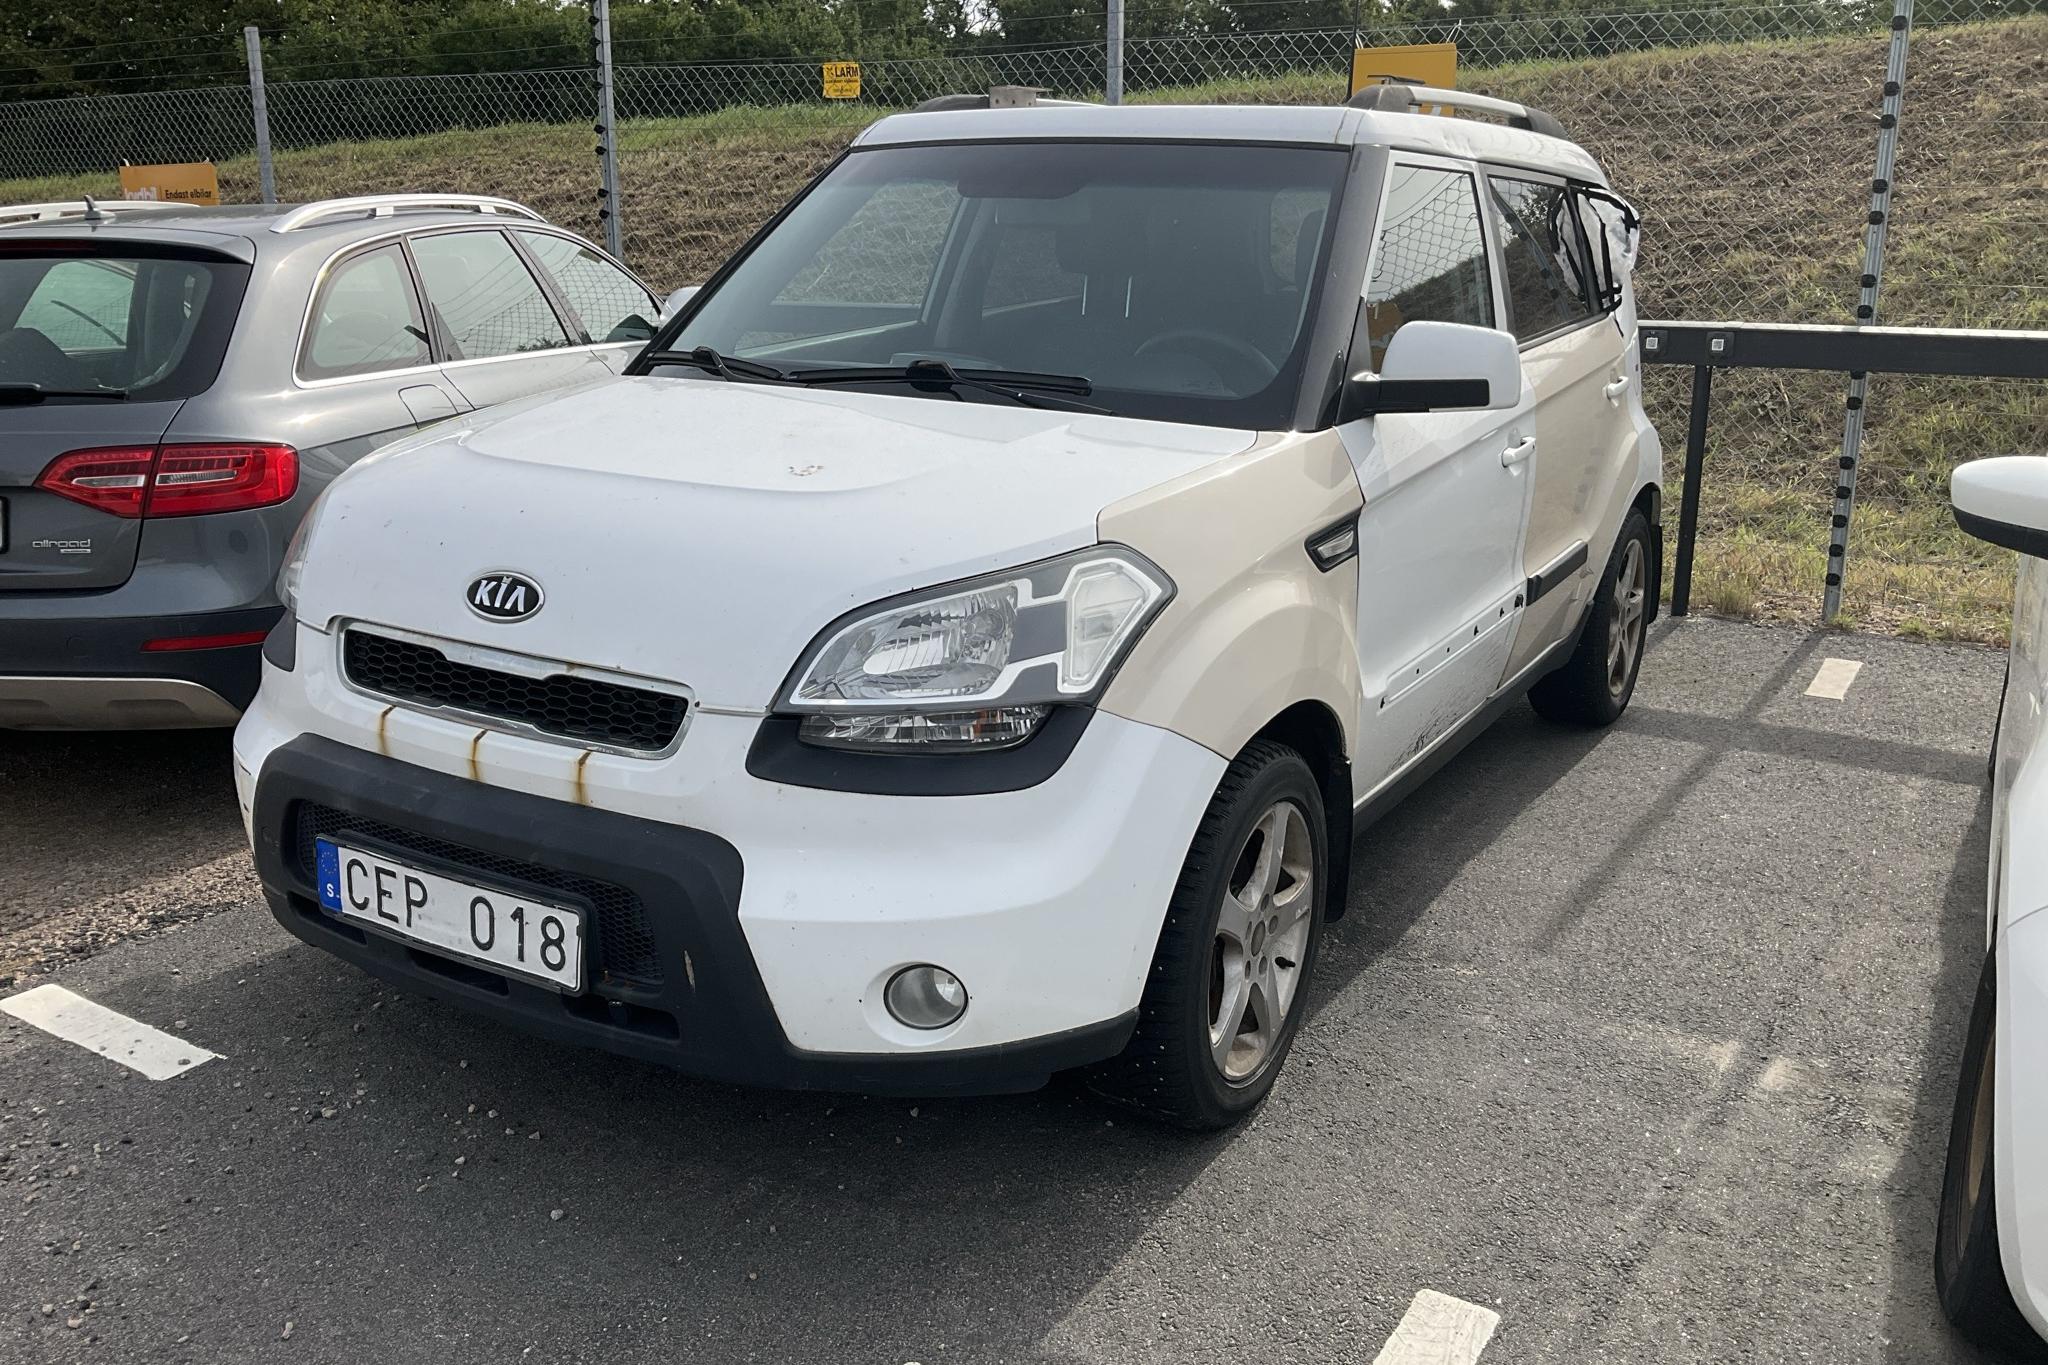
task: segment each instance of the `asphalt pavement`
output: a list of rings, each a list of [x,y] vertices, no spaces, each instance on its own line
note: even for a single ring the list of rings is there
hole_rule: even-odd
[[[1018,1098],[924,1101],[741,1091],[502,1031],[437,1002],[397,994],[282,933],[249,891],[222,736],[0,737],[0,939],[17,991],[49,981],[220,1056],[160,1082],[0,1014],[0,1360],[431,1362],[1372,1362],[1419,1291],[1438,1291],[1500,1314],[1483,1362],[1974,1362],[1941,1321],[1930,1285],[1934,1210],[1967,1000],[1981,959],[1988,806],[1983,771],[2004,659],[1986,650],[1700,620],[1660,625],[1632,711],[1600,735],[1555,729],[1519,707],[1360,842],[1349,914],[1327,938],[1312,1013],[1273,1100],[1239,1132],[1196,1139],[1103,1110],[1070,1083]],[[1805,695],[1828,657],[1864,664],[1841,700]]]

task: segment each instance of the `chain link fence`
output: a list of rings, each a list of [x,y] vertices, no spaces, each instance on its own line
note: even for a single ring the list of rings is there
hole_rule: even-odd
[[[1353,45],[1456,42],[1460,86],[1548,109],[1595,155],[1646,218],[1637,292],[1646,317],[1844,323],[1854,318],[1892,7],[1816,1],[1475,19],[1131,39],[1123,56],[1127,101],[1333,103],[1343,98]],[[818,62],[619,64],[614,69],[623,252],[628,262],[661,290],[702,279],[873,119],[931,97],[1013,83],[1067,98],[1100,99],[1107,63],[1101,45],[1021,45],[935,57],[863,61],[858,99],[826,100]],[[2048,327],[2048,0],[1921,0],[1915,19],[1879,321],[1903,326]],[[268,83],[278,194],[287,202],[387,190],[506,194],[601,242],[596,71],[585,64],[519,72]],[[1714,452],[1739,485],[1706,529],[1734,537],[1703,561],[1708,605],[1772,609],[1769,584],[1792,570],[1768,560],[1795,543],[1821,553],[1832,472],[1822,459],[1841,439],[1840,380],[1755,373],[1731,375],[1715,414]],[[1,202],[112,192],[119,162],[216,160],[226,199],[258,198],[250,90],[241,85],[0,105]],[[2048,448],[2048,405],[2037,388],[1886,379],[1869,417],[1872,493],[1903,511],[1896,548],[1898,590],[1911,600],[1920,559],[1969,553],[1931,529],[1948,466],[1978,453]],[[1652,376],[1653,415],[1671,440],[1684,428],[1677,376]],[[1975,564],[1956,562],[1930,570],[1951,591],[1997,597]],[[1753,593],[1742,578],[1746,539],[1764,527]],[[1913,613],[1879,602],[1860,618],[1895,625]]]
[[[1651,315],[1818,322],[1845,320],[1865,207],[1884,54],[1883,14],[1828,2],[1627,11],[1133,39],[1124,52],[1127,100],[1330,102],[1342,97],[1353,44],[1457,43],[1461,85],[1550,109],[1599,158],[1647,217],[1642,306]],[[954,56],[864,62],[858,99],[823,99],[818,62],[622,65],[615,68],[622,221],[627,260],[663,288],[701,278],[871,120],[934,96],[1015,83],[1067,98],[1099,98],[1106,70],[1101,46],[1014,47]],[[2048,39],[2022,23],[2022,41],[1972,40],[1971,22],[2048,12],[2041,0],[1948,0],[1921,10],[1885,321],[1955,325],[2020,325],[2048,307],[2048,277],[2038,252],[1986,262],[1956,259],[1933,226],[1963,215],[1998,215],[2019,239],[2048,203],[2039,167],[2048,148]],[[568,225],[598,234],[594,69],[569,67],[533,71],[269,83],[269,123],[285,200],[399,189],[509,193]],[[231,195],[254,184],[244,160],[254,146],[249,89],[231,86],[0,104],[0,178],[108,179],[119,162],[216,160]],[[1730,83],[1725,44],[1801,41],[1800,49],[1757,48]],[[1964,51],[1945,55],[1944,30],[1962,35]]]

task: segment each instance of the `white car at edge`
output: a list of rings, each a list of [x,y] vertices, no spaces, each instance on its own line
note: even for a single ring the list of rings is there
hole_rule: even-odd
[[[1407,87],[1379,87],[1342,108],[993,107],[963,96],[876,123],[724,267],[619,379],[458,419],[351,468],[308,517],[282,579],[290,608],[235,744],[240,795],[270,907],[289,931],[375,974],[534,1031],[745,1083],[913,1094],[1023,1090],[1077,1067],[1108,1097],[1193,1128],[1233,1123],[1267,1094],[1301,1022],[1323,923],[1343,911],[1353,834],[1524,694],[1559,722],[1605,725],[1629,703],[1659,588],[1661,449],[1643,411],[1631,272],[1637,218],[1545,113],[1450,91],[1412,94],[1506,121],[1414,114]]]
[[[1981,1342],[2036,1358],[2048,1355],[2048,1087],[2040,1063],[2048,1053],[2048,908],[2048,730],[2042,715],[2048,703],[2048,458],[2004,456],[1959,466],[1952,479],[1953,508],[1964,531],[2020,553],[2008,674],[1994,740],[1986,955],[1966,1036],[1937,1229],[1936,1274],[1944,1309],[1960,1329]]]

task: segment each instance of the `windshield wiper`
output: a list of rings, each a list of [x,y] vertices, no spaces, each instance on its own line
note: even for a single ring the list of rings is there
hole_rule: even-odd
[[[665,364],[693,366],[724,379],[735,382],[745,379],[772,381],[787,378],[785,372],[779,368],[759,362],[722,355],[710,346],[699,346],[689,351],[656,351],[641,358],[648,364]]]
[[[1086,377],[1005,370],[957,369],[948,362],[925,358],[900,367],[891,366],[806,369],[787,372],[783,377],[792,382],[809,386],[903,383],[918,387],[945,389],[969,388],[997,395],[1023,406],[1113,415],[1112,409],[1078,401],[1074,396],[1092,393],[1092,384]]]
[[[33,404],[52,398],[79,398],[124,401],[130,396],[126,390],[111,388],[70,388],[47,386],[36,382],[0,381],[0,404]]]

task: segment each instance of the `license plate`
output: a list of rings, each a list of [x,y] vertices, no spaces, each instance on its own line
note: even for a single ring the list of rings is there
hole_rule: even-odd
[[[421,869],[373,852],[322,839],[316,840],[316,877],[320,902],[330,914],[507,974],[529,978],[571,993],[582,989],[583,912],[573,907],[538,902],[500,888],[475,885]]]

